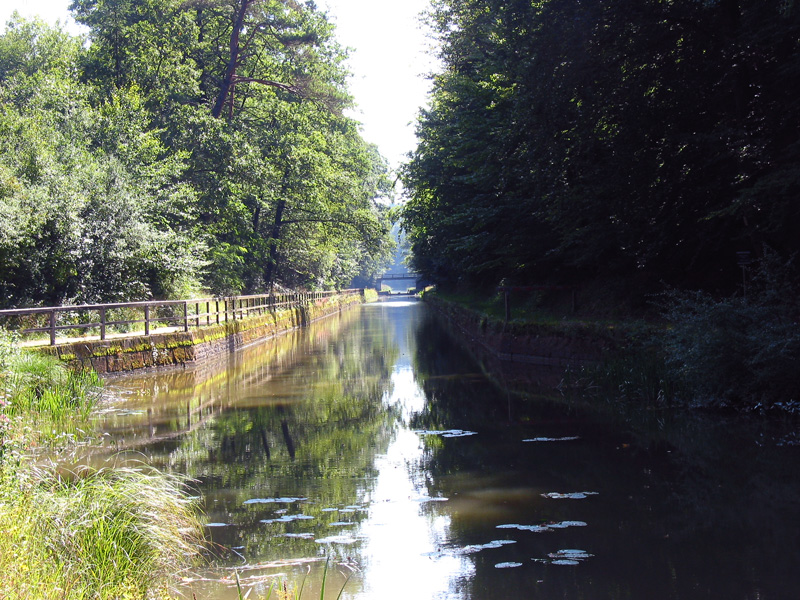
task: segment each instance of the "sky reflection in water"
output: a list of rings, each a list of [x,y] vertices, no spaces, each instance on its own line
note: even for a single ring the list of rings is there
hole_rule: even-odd
[[[326,555],[332,558],[326,589],[334,599],[349,573],[343,599],[483,600],[526,597],[579,599],[607,598],[665,600],[714,598],[784,600],[800,586],[800,576],[789,566],[796,555],[796,537],[786,525],[800,517],[791,499],[800,497],[796,448],[771,444],[734,424],[679,419],[650,412],[614,422],[600,414],[584,412],[565,402],[519,400],[489,383],[469,356],[411,299],[391,299],[312,324],[308,329],[240,351],[213,367],[134,375],[109,381],[109,391],[117,400],[101,416],[111,456],[146,460],[163,469],[185,473],[196,480],[208,518],[208,532],[216,547],[211,564],[183,593],[188,598],[236,599],[230,569],[237,568],[257,599],[277,577],[300,583],[311,568],[304,596],[317,599]]]

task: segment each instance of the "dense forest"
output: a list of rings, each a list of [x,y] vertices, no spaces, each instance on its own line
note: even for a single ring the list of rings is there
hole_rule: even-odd
[[[800,6],[790,0],[434,0],[427,19],[439,39],[442,72],[434,77],[432,94],[417,126],[418,144],[402,174],[409,198],[402,213],[415,269],[458,297],[497,298],[496,285],[577,289],[578,313],[557,318],[629,320],[645,317],[655,331],[628,348],[633,367],[620,370],[619,389],[652,376],[655,401],[682,395],[687,402],[800,410],[800,289],[796,256],[800,246]],[[529,294],[535,310],[560,309],[546,293]],[[643,376],[650,351],[655,351],[659,371]]]
[[[629,299],[669,287],[703,289],[715,294],[742,293],[741,263],[758,262],[767,253],[785,265],[800,248],[800,95],[800,7],[792,0],[434,0],[429,20],[441,42],[442,73],[435,77],[431,103],[418,122],[418,146],[403,174],[411,198],[404,211],[416,268],[444,286],[493,286],[503,280],[519,285],[602,281],[605,288]]]
[[[347,89],[346,53],[336,41],[334,27],[312,2],[269,0],[74,0],[70,8],[76,20],[88,28],[88,37],[74,37],[59,28],[14,17],[0,36],[0,307],[118,301],[264,291],[276,287],[313,289],[349,286],[353,280],[369,281],[393,253],[387,209],[379,199],[389,192],[388,166],[375,147],[362,140],[357,122],[346,113],[354,105]]]

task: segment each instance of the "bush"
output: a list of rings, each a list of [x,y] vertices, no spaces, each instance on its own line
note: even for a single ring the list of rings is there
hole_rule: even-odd
[[[757,265],[746,296],[717,299],[704,292],[670,292],[664,295],[664,314],[671,325],[665,336],[664,346],[667,367],[692,390],[694,403],[745,408],[775,408],[792,409],[797,406],[800,389],[800,329],[797,324],[798,309],[794,271],[791,263],[781,264],[774,255],[768,253]]]

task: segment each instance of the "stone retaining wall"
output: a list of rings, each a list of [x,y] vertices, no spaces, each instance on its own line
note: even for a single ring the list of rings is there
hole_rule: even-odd
[[[233,351],[238,348],[260,340],[278,335],[363,302],[364,295],[354,294],[319,299],[298,307],[220,324],[200,327],[189,331],[90,341],[85,341],[40,348],[42,352],[59,357],[63,361],[74,367],[92,368],[101,374],[192,363]]]
[[[435,311],[447,319],[452,327],[456,328],[461,336],[472,344],[478,344],[499,360],[549,367],[563,367],[590,364],[600,361],[605,353],[610,351],[618,345],[613,332],[599,331],[596,325],[571,322],[562,324],[543,324],[507,322],[491,319],[480,313],[433,295],[427,295],[423,298]]]

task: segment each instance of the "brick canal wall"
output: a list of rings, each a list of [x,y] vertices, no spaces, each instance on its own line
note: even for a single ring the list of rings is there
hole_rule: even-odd
[[[364,295],[352,294],[319,299],[300,306],[281,310],[240,320],[202,327],[185,332],[166,333],[91,341],[83,341],[40,348],[41,352],[56,356],[73,367],[92,368],[101,374],[128,371],[139,369],[187,364],[227,353],[254,342],[281,334],[319,319],[339,312],[365,301]]]

